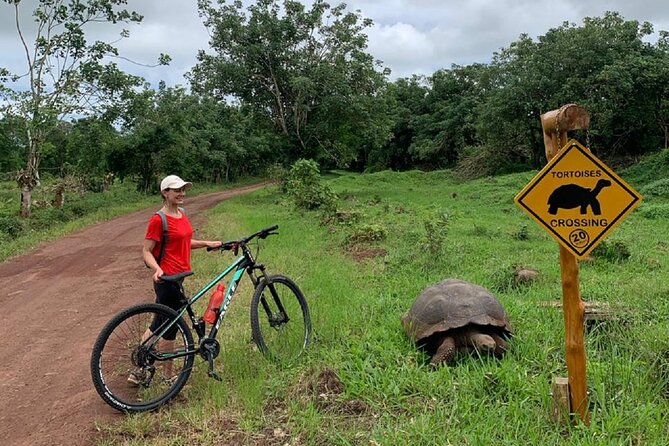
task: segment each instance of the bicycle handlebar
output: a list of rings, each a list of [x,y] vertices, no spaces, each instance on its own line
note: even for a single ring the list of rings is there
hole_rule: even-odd
[[[274,231],[280,226],[276,225],[273,226],[263,229],[251,235],[238,240],[229,241],[223,242],[221,246],[217,248],[212,248],[206,247],[207,251],[218,250],[223,251],[230,250],[234,250],[236,255],[239,246],[243,246],[253,239],[257,237],[261,239],[264,239],[270,235],[275,235],[279,233]]]

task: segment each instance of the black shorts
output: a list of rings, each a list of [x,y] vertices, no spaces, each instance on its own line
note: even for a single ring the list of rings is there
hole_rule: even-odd
[[[186,303],[185,297],[183,295],[178,284],[171,282],[154,282],[154,288],[156,295],[156,303],[165,305],[177,311]],[[151,332],[155,333],[162,323],[165,318],[161,317],[155,317],[150,327]],[[164,334],[164,339],[169,340],[174,340],[176,337],[177,328],[174,326]]]

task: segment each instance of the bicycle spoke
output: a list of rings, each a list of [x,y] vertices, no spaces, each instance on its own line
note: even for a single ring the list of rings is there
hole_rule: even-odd
[[[173,397],[184,384],[190,373],[193,360],[193,355],[184,356],[167,360],[160,360],[161,356],[168,356],[192,350],[192,337],[182,320],[176,324],[177,330],[175,341],[161,339],[154,343],[142,343],[142,339],[150,335],[149,328],[154,318],[159,317],[169,320],[176,317],[176,312],[160,305],[148,304],[131,308],[113,319],[103,331],[95,344],[91,365],[94,382],[98,391],[105,401],[117,409],[135,411],[150,410],[160,406]]]
[[[297,286],[290,280],[282,276],[274,276],[266,283],[262,283],[257,290],[252,307],[252,327],[254,334],[254,339],[263,353],[275,360],[292,360],[299,356],[308,345],[311,330],[307,304]]]

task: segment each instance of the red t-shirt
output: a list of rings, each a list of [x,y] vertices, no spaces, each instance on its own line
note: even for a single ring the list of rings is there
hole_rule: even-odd
[[[160,266],[165,274],[170,275],[188,271],[191,271],[190,257],[191,251],[191,241],[193,233],[192,227],[185,213],[181,212],[181,217],[177,218],[166,215],[168,227],[167,241],[164,255],[160,262]],[[157,243],[152,252],[157,259],[160,254],[162,235],[163,234],[162,221],[160,215],[154,214],[149,221],[145,238],[156,241]]]

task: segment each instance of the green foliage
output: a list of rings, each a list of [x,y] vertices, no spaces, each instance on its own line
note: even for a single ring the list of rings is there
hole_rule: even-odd
[[[479,147],[468,147],[464,149],[454,169],[454,173],[457,178],[461,180],[470,180],[488,176],[492,176],[505,174],[527,170],[527,157],[520,148],[509,149],[505,151],[485,146]]]
[[[622,176],[628,181],[636,185],[646,185],[667,177],[667,172],[669,172],[669,149],[664,149],[658,152],[652,152],[643,157],[636,163],[628,167],[621,171]]]
[[[669,220],[642,219],[635,211],[614,230],[621,240],[632,240],[628,261],[583,262],[579,280],[584,299],[609,305],[626,320],[624,325],[606,322],[586,331],[588,386],[592,426],[561,425],[550,420],[552,377],[566,375],[562,310],[546,304],[561,299],[557,243],[514,205],[511,198],[532,178],[533,172],[456,183],[449,172],[381,172],[363,175],[348,173],[329,176],[328,184],[345,198],[346,211],[358,211],[359,219],[354,226],[379,225],[387,229],[387,239],[373,242],[375,249],[385,249],[386,255],[361,259],[342,246],[349,231],[321,225],[321,213],[306,213],[281,204],[278,191],[269,190],[224,202],[212,212],[206,232],[242,235],[272,224],[280,224],[280,235],[263,243],[259,259],[274,271],[293,276],[307,297],[314,322],[315,343],[303,363],[287,365],[264,361],[248,342],[248,308],[233,303],[224,330],[226,345],[218,359],[225,364],[225,387],[206,377],[206,363],[198,367],[180,402],[156,413],[125,418],[119,423],[102,427],[104,440],[133,444],[178,443],[186,436],[196,443],[234,443],[229,434],[284,444],[490,444],[517,445],[522,432],[522,443],[543,446],[556,445],[665,444],[669,410],[667,368],[669,321],[665,264]],[[402,331],[400,318],[423,288],[449,276],[465,279],[491,289],[507,310],[515,333],[504,359],[462,354],[455,365],[431,370],[427,365],[428,357],[414,346]],[[446,208],[450,217],[442,244],[449,249],[428,268],[424,268],[424,219],[436,218]],[[198,281],[220,271],[221,260],[196,252],[194,258]],[[542,278],[528,286],[514,286],[515,265],[529,265],[542,272]],[[320,378],[329,372],[339,386],[327,388]],[[153,426],[161,426],[160,440],[146,439]],[[523,241],[512,235],[526,225],[529,238]],[[244,294],[235,302],[244,302],[252,290],[239,288]]]
[[[613,262],[625,261],[631,256],[631,252],[628,246],[623,242],[619,240],[603,240],[591,253],[594,258],[598,259],[598,258]]]
[[[429,164],[433,168],[453,166],[464,149],[481,143],[475,127],[477,105],[482,101],[484,84],[480,81],[485,78],[487,67],[475,64],[467,67],[454,66],[451,70],[439,70],[430,77],[430,89],[424,100],[422,112],[415,120],[416,134],[409,151],[421,164]]]
[[[113,170],[121,176],[131,176],[138,179],[138,189],[144,191],[155,192],[159,181],[164,175],[175,173],[192,181],[204,181],[216,183],[235,181],[241,177],[264,173],[268,166],[276,161],[277,154],[272,149],[272,136],[262,125],[255,122],[240,109],[209,97],[201,98],[187,93],[183,87],[168,88],[162,85],[157,92],[146,92],[135,100],[134,121],[127,125],[133,129],[124,144],[111,154]]]
[[[423,113],[425,98],[429,91],[426,81],[423,77],[415,75],[408,79],[400,79],[388,84],[384,91],[384,95],[393,120],[392,136],[387,143],[381,146],[371,147],[364,160],[364,168],[370,171],[376,171],[389,168],[397,170],[405,170],[415,166],[415,161],[409,150],[416,134],[416,118]]]
[[[390,123],[386,118],[385,103],[376,98],[385,80],[373,57],[366,52],[367,38],[363,31],[371,25],[371,21],[361,16],[359,12],[347,12],[343,3],[334,7],[322,0],[314,1],[310,8],[297,1],[256,0],[244,12],[242,2],[214,5],[214,1],[204,0],[197,3],[212,36],[211,43],[213,53],[201,52],[198,56],[199,62],[190,75],[195,91],[210,94],[222,100],[231,94],[257,116],[270,120],[286,142],[284,157],[290,162],[300,158],[313,158],[344,166],[353,160],[358,152],[385,143]]]
[[[0,172],[6,172],[19,170],[25,161],[25,153],[24,146],[21,142],[24,136],[18,130],[20,123],[18,118],[6,116],[0,119]]]
[[[669,198],[669,178],[662,178],[646,185],[640,188],[639,192],[643,195],[648,195],[660,197]]]
[[[424,220],[425,236],[425,246],[431,257],[436,258],[441,257],[443,254],[444,243],[446,234],[452,218],[447,212],[438,211]]]
[[[39,120],[19,111],[32,110],[29,97],[18,92],[9,98],[14,111],[0,118],[0,173],[9,173],[26,166],[62,175],[73,174],[90,176],[90,187],[97,190],[104,186],[99,180],[109,173],[136,181],[140,191],[154,191],[161,176],[174,172],[195,181],[228,182],[244,176],[262,174],[274,163],[286,166],[300,158],[317,160],[322,167],[343,166],[359,171],[455,168],[458,179],[469,179],[517,172],[545,164],[540,114],[574,101],[591,113],[591,130],[570,135],[590,144],[592,151],[608,162],[624,165],[650,152],[653,159],[625,169],[622,174],[650,198],[666,193],[664,182],[649,184],[666,177],[669,161],[666,137],[669,127],[669,66],[666,62],[669,35],[661,33],[656,43],[648,43],[652,25],[625,19],[615,12],[585,19],[580,25],[565,23],[534,39],[524,35],[494,55],[491,63],[443,68],[428,76],[415,76],[390,82],[367,50],[365,31],[372,22],[342,5],[332,6],[321,0],[305,5],[297,1],[259,0],[251,3],[202,0],[198,5],[212,36],[211,51],[204,52],[190,74],[191,88],[158,86],[157,91],[136,88],[142,81],[105,64],[104,54],[114,54],[113,45],[80,40],[81,23],[75,20],[64,34],[51,33],[53,48],[67,48],[67,36],[79,39],[71,44],[81,51],[80,65],[72,66],[72,96],[41,111]],[[123,0],[107,0],[82,7],[86,11],[104,8],[103,20],[134,22],[141,18],[122,9]],[[71,102],[84,84],[95,87],[95,114],[67,123],[61,117],[86,113]],[[40,20],[47,18],[56,8],[47,3],[38,5]],[[74,3],[62,1],[64,8],[54,26],[71,13]],[[46,41],[36,42],[38,55],[51,50]],[[11,74],[0,69],[0,76],[8,81]],[[53,57],[38,60],[47,64]]]
[[[276,163],[267,167],[266,173],[266,177],[278,184],[282,192],[286,194],[288,186],[289,171],[281,164]]]
[[[17,216],[13,215],[0,215],[0,235],[3,235],[9,238],[16,238],[22,234],[24,230],[24,226],[23,219]]]
[[[638,211],[639,214],[644,217],[650,219],[669,219],[669,203],[655,204],[642,203]]]
[[[294,163],[291,168],[284,188],[289,196],[291,196],[296,206],[308,210],[321,209],[332,212],[335,208],[336,195],[328,185],[321,182],[320,177],[320,170],[317,163],[311,160],[300,159]]]
[[[669,66],[666,62],[668,43],[664,33],[655,45],[645,41],[652,32],[652,24],[623,19],[618,13],[609,12],[600,17],[587,17],[581,25],[565,23],[534,40],[525,34],[495,55],[491,64],[485,65],[456,66],[439,70],[425,79],[416,77],[398,80],[387,88],[388,99],[395,109],[393,135],[389,142],[370,157],[367,167],[372,170],[413,168],[431,169],[458,164],[463,179],[514,172],[530,167],[539,167],[545,163],[540,115],[568,103],[578,103],[589,111],[592,119],[589,134],[570,134],[590,143],[591,149],[600,157],[611,160],[630,159],[665,146],[669,119]]]
[[[30,214],[30,192],[39,182],[39,165],[43,156],[57,155],[49,140],[57,130],[63,117],[78,114],[97,114],[103,111],[110,113],[109,119],[114,119],[124,107],[124,103],[142,83],[142,78],[124,73],[118,68],[117,64],[109,61],[120,54],[113,44],[98,40],[93,42],[87,41],[85,28],[92,23],[120,24],[141,22],[142,17],[136,13],[122,8],[127,2],[123,0],[101,0],[93,2],[60,1],[39,2],[32,14],[36,23],[34,41],[25,48],[27,74],[16,76],[4,70],[0,70],[0,96],[3,116],[8,116],[21,125],[20,132],[26,135],[24,142],[27,149],[23,174],[19,177],[23,190],[29,195],[22,202],[21,215],[27,218]],[[18,18],[25,2],[5,1],[7,8],[13,8],[16,19],[16,30],[24,43],[30,41],[27,27]],[[30,86],[29,90],[15,82],[29,78]],[[122,30],[121,38],[128,37],[128,31]],[[166,63],[170,58],[162,55],[161,62]],[[96,153],[90,150],[89,156]]]
[[[575,102],[585,107],[592,116],[590,136],[591,149],[602,157],[638,154],[640,144],[651,151],[662,144],[663,130],[654,117],[660,110],[656,107],[667,92],[662,82],[669,74],[664,60],[666,56],[664,51],[643,42],[643,38],[653,32],[650,24],[624,20],[618,13],[607,12],[603,17],[585,18],[582,26],[567,23],[549,31],[535,42],[525,35],[495,57],[492,67],[505,88],[495,88],[482,105],[479,126],[482,136],[488,144],[504,151],[516,147],[531,147],[535,152],[527,151],[535,163],[541,160],[543,150],[539,118],[540,114],[565,104]]]
[[[383,225],[377,224],[362,224],[352,230],[350,234],[347,237],[346,242],[349,246],[361,244],[367,244],[382,241],[387,238],[387,230]]]

